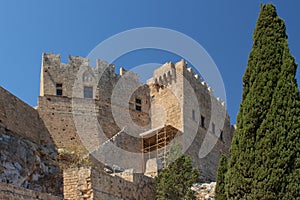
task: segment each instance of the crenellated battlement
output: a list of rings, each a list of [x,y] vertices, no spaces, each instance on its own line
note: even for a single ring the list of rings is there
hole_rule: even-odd
[[[193,68],[189,67],[189,68],[186,67],[182,69],[186,69],[185,72],[186,73],[183,73],[189,82],[195,83],[194,89],[200,88],[200,90],[207,90],[213,99],[214,99],[223,107],[225,106],[225,102],[222,101],[220,97],[216,97],[213,90],[199,74],[196,74]],[[196,90],[195,92],[197,92]]]
[[[42,58],[42,64],[50,66],[53,66],[62,64],[60,54],[48,53],[43,53]],[[89,66],[89,58],[84,58],[80,56],[73,56],[69,55],[68,58],[68,63],[64,63],[67,64],[74,66],[80,65]]]
[[[115,65],[109,63],[105,61],[98,59],[96,59],[96,66],[91,66],[90,63],[90,59],[79,56],[73,56],[69,55],[68,58],[68,63],[62,63],[61,60],[60,54],[47,53],[43,53],[42,58],[42,68],[47,71],[48,70],[52,68],[56,69],[57,71],[57,68],[65,69],[70,68],[74,68],[78,70],[80,67],[84,67],[87,70],[89,70],[94,73],[97,74],[103,73],[105,70],[105,75],[109,74],[113,76],[121,76],[128,72],[135,78],[139,78],[139,75],[132,72],[128,71],[123,68],[120,68],[120,74],[115,73]],[[71,75],[73,74],[68,74]]]
[[[43,53],[42,56],[42,64],[53,65],[60,65],[61,61],[60,54],[47,53]]]
[[[199,90],[207,90],[210,95],[218,102],[219,102],[224,108],[225,104],[218,96],[218,98],[214,96],[214,92],[212,88],[206,83],[200,75],[195,73],[195,72],[192,67],[187,67],[187,62],[183,59],[176,63],[168,62],[167,62],[157,69],[155,70],[153,74],[153,78],[149,79],[147,82],[148,85],[157,85],[161,88],[167,87],[172,85],[172,83],[175,83],[178,76],[178,75],[182,76],[191,84],[192,84],[196,93],[201,91],[196,91]],[[163,86],[165,87],[160,87]]]
[[[41,77],[40,88],[40,96],[49,95],[59,95],[67,97],[71,97],[74,93],[73,87],[76,81],[76,89],[79,89],[76,92],[76,97],[83,97],[84,91],[84,86],[92,88],[90,96],[97,99],[101,91],[97,90],[98,86],[102,81],[109,89],[121,76],[115,73],[115,66],[104,61],[96,58],[96,66],[90,66],[90,62],[89,58],[84,58],[80,56],[68,56],[68,63],[62,63],[61,60],[60,54],[44,53],[42,57]],[[129,71],[125,77],[131,78],[136,81],[139,81],[139,76]],[[105,99],[109,99],[109,97],[105,97]],[[78,81],[80,85],[77,84]]]

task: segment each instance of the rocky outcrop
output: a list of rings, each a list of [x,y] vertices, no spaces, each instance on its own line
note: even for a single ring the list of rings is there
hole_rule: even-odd
[[[37,191],[42,192],[50,193],[58,195],[62,194],[61,189],[62,184],[61,179],[60,170],[56,161],[55,162],[56,153],[55,151],[42,145],[37,144],[27,139],[23,138],[12,132],[1,127],[0,130],[0,180],[1,182]]]
[[[17,187],[21,187],[38,192],[50,193],[58,196],[62,196],[62,175],[57,160],[56,162],[57,152],[54,143],[48,131],[40,117],[37,111],[7,91],[0,86],[0,182],[12,185]]]
[[[200,200],[212,200],[216,199],[214,198],[216,182],[213,182],[209,183],[199,183],[195,184],[192,186],[192,190],[196,192],[197,199]]]

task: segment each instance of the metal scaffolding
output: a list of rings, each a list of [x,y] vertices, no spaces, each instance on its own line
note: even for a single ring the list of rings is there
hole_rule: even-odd
[[[179,130],[174,127],[170,125],[164,125],[148,131],[141,134],[140,135],[142,138],[142,146],[143,160],[144,162],[149,159],[154,158],[160,159],[161,160],[164,167],[166,166],[166,158],[168,154],[168,144],[176,137],[182,133]]]

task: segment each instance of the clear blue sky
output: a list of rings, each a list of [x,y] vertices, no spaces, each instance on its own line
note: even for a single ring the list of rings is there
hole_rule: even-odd
[[[84,57],[100,42],[115,34],[129,29],[148,26],[169,28],[183,33],[193,38],[205,48],[217,65],[224,80],[227,96],[228,111],[234,124],[241,99],[242,85],[242,78],[247,62],[252,43],[252,35],[260,8],[260,3],[272,2],[276,5],[279,16],[285,20],[289,37],[289,46],[298,63],[300,58],[300,27],[299,18],[300,0],[281,1],[242,1],[238,0],[220,1],[213,0],[207,1],[194,0],[180,1],[175,0],[127,1],[120,0],[94,1],[56,0],[48,1],[28,0],[24,1],[9,0],[0,2],[0,85],[5,88],[30,105],[36,106],[39,93],[39,77],[42,52],[60,53],[63,62],[67,62],[67,55],[79,55]],[[144,63],[151,62],[163,63],[170,60],[175,61],[172,56],[168,57],[149,51],[148,55],[143,52],[138,52],[133,55],[118,60],[115,64],[124,66],[128,68]],[[297,78],[299,83],[300,76],[298,68]]]

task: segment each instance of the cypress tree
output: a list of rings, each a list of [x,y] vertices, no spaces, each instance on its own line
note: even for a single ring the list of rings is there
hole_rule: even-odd
[[[237,119],[237,129],[235,133],[230,151],[231,156],[226,177],[226,190],[229,199],[294,199],[294,197],[299,195],[299,163],[299,116],[300,112],[299,101],[299,91],[295,78],[296,66],[294,59],[290,54],[287,42],[287,38],[284,21],[278,17],[275,7],[271,4],[261,5],[261,11],[256,26],[253,37],[254,41],[243,80],[244,85],[243,92],[242,101]]]
[[[277,69],[280,67],[280,57],[275,49],[276,43],[274,39],[274,34],[270,34],[270,31],[264,28],[271,23],[269,19],[274,14],[263,6],[257,22],[253,37],[254,42],[249,56],[248,63],[243,79],[243,90],[242,101],[237,118],[237,129],[234,135],[230,151],[231,154],[226,181],[228,196],[229,198],[240,199],[249,199],[252,191],[252,182],[256,168],[255,161],[255,153],[256,133],[266,115],[266,111],[270,108],[272,91],[276,84],[276,77],[278,73]]]
[[[227,171],[227,159],[225,155],[222,155],[220,159],[217,174],[217,180],[215,192],[215,200],[226,200],[225,185],[225,175]]]
[[[295,199],[300,198],[300,165],[299,161],[300,157],[299,153],[300,149],[300,108],[299,91],[295,77],[297,65],[295,63],[294,59],[290,54],[287,42],[288,41],[282,40],[283,45],[282,62],[276,87],[272,96],[271,106],[266,117],[263,121],[257,133],[256,153],[257,157],[256,162],[258,167],[254,179],[253,185],[255,198],[258,199]]]

